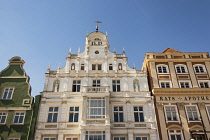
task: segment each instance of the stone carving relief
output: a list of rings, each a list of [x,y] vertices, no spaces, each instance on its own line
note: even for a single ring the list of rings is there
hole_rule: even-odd
[[[180,102],[176,104],[178,105],[177,106],[179,110],[183,110],[185,106],[184,102]]]
[[[54,90],[52,91],[57,92],[59,91],[59,81],[55,81],[53,86]]]
[[[199,102],[197,103],[199,108],[201,109],[205,109],[205,102]]]
[[[163,103],[156,103],[157,110],[158,109],[163,110],[163,105],[164,107]]]

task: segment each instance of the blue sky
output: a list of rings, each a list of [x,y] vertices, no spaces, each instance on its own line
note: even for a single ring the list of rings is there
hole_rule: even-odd
[[[122,53],[122,48],[125,48],[126,54],[128,58],[129,65],[132,66],[134,62],[138,70],[141,68],[145,53],[150,52],[161,52],[169,47],[183,52],[210,52],[210,0],[121,0],[35,0],[0,0],[0,61],[0,70],[4,69],[8,64],[8,60],[14,56],[21,56],[26,62],[24,66],[27,73],[31,78],[30,83],[32,87],[32,95],[34,96],[43,90],[45,75],[48,65],[51,64],[51,69],[56,70],[60,62],[62,68],[65,64],[65,59],[68,53],[70,47],[73,53],[77,53],[78,48],[84,49],[85,39],[86,34],[95,31],[96,20],[104,22],[99,25],[99,31],[104,32],[108,32],[109,38],[110,50],[113,51],[115,47],[118,54]]]

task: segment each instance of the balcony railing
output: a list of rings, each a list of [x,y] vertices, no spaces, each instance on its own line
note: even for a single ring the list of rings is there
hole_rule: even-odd
[[[84,92],[91,93],[104,93],[109,91],[109,87],[107,86],[94,87],[92,86],[85,86],[84,88]]]

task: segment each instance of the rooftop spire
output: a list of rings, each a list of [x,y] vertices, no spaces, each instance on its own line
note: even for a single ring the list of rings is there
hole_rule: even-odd
[[[96,26],[96,32],[98,32],[98,26]]]

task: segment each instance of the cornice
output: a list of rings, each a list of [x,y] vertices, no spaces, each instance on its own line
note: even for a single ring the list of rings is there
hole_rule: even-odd
[[[154,95],[169,95],[167,94],[174,95],[193,95],[191,94],[196,95],[202,95],[200,94],[204,95],[207,94],[205,95],[210,95],[210,88],[164,88],[166,89],[160,88],[154,88],[152,91]]]

